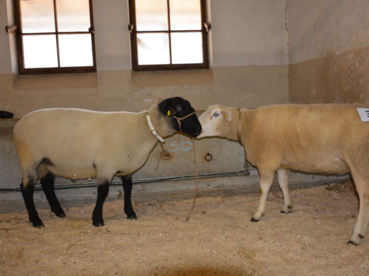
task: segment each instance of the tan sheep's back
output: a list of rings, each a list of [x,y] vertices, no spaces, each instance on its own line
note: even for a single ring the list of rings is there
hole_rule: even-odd
[[[323,104],[319,105],[277,105],[258,108],[256,112],[241,110],[242,139],[245,146],[247,157],[250,162],[259,167],[268,166],[276,169],[281,168],[287,168],[310,172],[334,173],[343,172],[348,170],[346,163],[363,166],[369,165],[369,152],[366,152],[369,138],[369,123],[362,122],[357,110],[358,106],[369,108],[369,105],[352,105]],[[247,120],[247,114],[255,114],[249,124],[243,125]]]
[[[116,164],[123,164],[127,159],[127,142],[133,140],[139,142],[151,135],[150,130],[142,134],[142,127],[148,128],[146,121],[146,112],[137,113],[121,112],[99,112],[77,109],[62,109],[56,108],[36,111],[27,115],[18,122],[14,129],[14,138],[20,162],[27,166],[28,159],[39,161],[47,157],[53,164],[43,164],[47,169],[56,175],[74,179],[96,177],[97,173],[96,166],[107,166],[114,164],[109,170],[121,170]],[[138,153],[135,160],[130,161],[127,170],[132,170],[143,163],[142,158],[147,158],[147,148],[153,149],[154,141],[148,145],[137,145],[130,143],[129,152]],[[144,151],[141,155],[139,150]],[[156,139],[148,139],[152,141]]]

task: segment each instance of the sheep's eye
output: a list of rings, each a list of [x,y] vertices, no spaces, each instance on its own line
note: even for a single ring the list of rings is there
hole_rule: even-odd
[[[218,113],[214,113],[214,115],[216,118],[219,114]]]

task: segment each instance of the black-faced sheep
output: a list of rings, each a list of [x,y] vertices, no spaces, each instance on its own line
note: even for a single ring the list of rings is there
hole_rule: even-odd
[[[278,171],[278,181],[284,196],[284,205],[281,212],[288,213],[292,211],[292,205],[288,192],[288,181],[289,169],[306,172],[327,174],[351,172],[360,200],[360,207],[354,230],[349,242],[356,245],[360,244],[360,239],[364,238],[369,220],[369,124],[361,121],[357,108],[368,108],[368,105],[360,105],[318,104],[316,105],[284,105],[268,106],[255,109],[239,109],[217,105],[209,107],[199,118],[203,131],[197,138],[213,136],[218,136],[241,142],[245,149],[247,160],[258,168],[260,175],[260,202],[257,210],[252,217],[252,221],[259,221],[265,212],[267,195],[272,184],[275,172]]]
[[[77,109],[68,109],[56,108],[39,110],[28,114],[20,120],[14,128],[14,140],[23,174],[23,180],[21,186],[22,193],[29,216],[30,221],[34,227],[40,227],[44,225],[39,217],[34,205],[33,196],[34,186],[37,180],[41,178],[41,184],[52,211],[59,217],[66,216],[56,197],[54,190],[54,175],[72,179],[80,179],[96,177],[98,188],[96,205],[92,215],[93,226],[103,226],[102,208],[109,191],[109,186],[114,175],[118,172],[124,174],[122,178],[125,197],[125,205],[124,210],[128,218],[135,219],[136,215],[132,208],[131,199],[132,180],[130,175],[140,168],[148,158],[149,154],[160,139],[181,130],[185,134],[195,137],[201,132],[201,126],[193,108],[187,100],[178,97],[167,99],[153,106],[149,110],[138,113],[120,112],[99,112]],[[181,121],[181,128],[179,119],[187,117]]]

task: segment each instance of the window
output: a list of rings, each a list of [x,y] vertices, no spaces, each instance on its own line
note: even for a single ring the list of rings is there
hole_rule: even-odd
[[[92,10],[92,0],[15,0],[15,10],[17,26],[17,37],[19,68],[19,74],[71,73],[92,72],[96,71],[94,48],[94,40]]]
[[[131,47],[132,57],[132,67],[134,71],[170,70],[181,69],[203,69],[208,68],[208,61],[207,38],[208,25],[206,23],[206,7],[205,0],[129,0],[130,16]]]

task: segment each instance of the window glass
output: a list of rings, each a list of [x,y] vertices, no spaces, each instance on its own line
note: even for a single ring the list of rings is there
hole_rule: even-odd
[[[57,12],[58,32],[66,32],[73,31],[71,32],[82,31],[87,31],[90,27],[90,19],[89,0],[56,0],[57,8]]]
[[[133,71],[196,69],[205,69],[209,67],[208,61],[207,38],[207,30],[204,26],[206,19],[206,0],[128,0],[129,4],[130,20],[131,39],[132,67]]]
[[[92,0],[14,0],[16,4],[15,8],[17,23],[20,27],[17,39],[19,54],[19,74],[36,74],[51,73],[96,72],[94,53],[94,33],[89,30],[93,26],[91,13],[92,9]]]
[[[53,0],[35,0],[31,1],[21,0],[20,5],[22,13],[22,33],[38,33],[51,32],[55,32],[55,26],[54,11]]]
[[[25,68],[44,68],[57,67],[58,65],[57,55],[56,40],[56,35],[28,35],[23,37],[23,42],[24,64]]]
[[[88,66],[93,66],[92,50],[91,35],[89,34],[79,34],[77,35],[59,35],[60,66],[63,67]]]
[[[201,25],[201,11],[200,0],[185,0],[187,1],[179,0],[170,0],[170,14],[171,30],[201,30],[202,26]]]
[[[164,33],[147,33],[143,34],[137,34],[138,52],[138,65],[161,64],[169,64],[170,62],[169,45],[169,41],[168,34]]]
[[[171,33],[172,57],[172,64],[186,64],[201,63],[203,62],[202,41],[202,34],[198,32],[194,33],[188,32],[184,33]]]
[[[136,0],[136,9],[137,31],[155,31],[168,30],[168,23],[167,0],[158,0],[154,1],[150,0]]]

